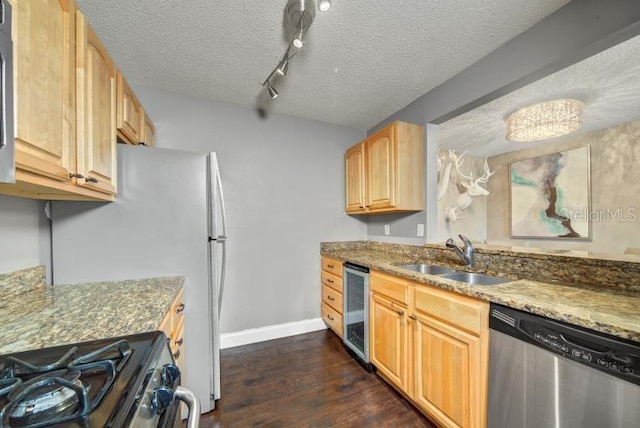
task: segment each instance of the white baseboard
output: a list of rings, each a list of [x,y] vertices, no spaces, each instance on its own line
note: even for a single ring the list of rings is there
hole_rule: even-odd
[[[274,325],[258,328],[245,330],[237,332],[221,334],[220,339],[221,350],[223,349],[250,344],[279,338],[286,337],[322,330],[327,328],[321,318],[315,318],[306,320]]]

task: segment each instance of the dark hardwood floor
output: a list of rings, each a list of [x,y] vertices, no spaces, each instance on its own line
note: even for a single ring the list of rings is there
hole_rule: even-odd
[[[233,427],[435,427],[407,401],[377,376],[366,371],[347,353],[339,337],[329,331],[320,331],[302,335],[223,350],[221,360],[223,398],[218,401],[216,410],[201,417],[201,428]]]

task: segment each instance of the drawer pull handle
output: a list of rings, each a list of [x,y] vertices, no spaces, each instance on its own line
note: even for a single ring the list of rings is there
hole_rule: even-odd
[[[410,315],[409,318],[415,321],[417,321],[417,316],[415,315]]]
[[[404,315],[404,311],[396,311],[399,316],[403,316]]]
[[[174,359],[178,359],[180,357],[181,353],[181,351],[179,350],[177,350],[176,353],[173,354]]]
[[[328,265],[326,266],[330,269],[333,269],[334,267],[334,265]]]
[[[327,279],[327,282],[332,283],[333,283],[335,282],[331,279]]]
[[[334,317],[330,314],[327,315],[328,319],[331,319],[329,320],[334,321]]]
[[[185,306],[184,303],[181,303],[178,307],[176,311],[176,313],[180,313],[184,311]]]
[[[86,177],[85,180],[85,182],[90,183],[98,183],[98,180],[96,178],[90,177]]]
[[[177,344],[175,345],[181,346],[183,344],[184,340],[185,339],[181,338],[175,342]]]
[[[335,299],[330,295],[327,296],[328,300],[334,301]]]
[[[85,178],[84,175],[80,174],[73,173],[69,173],[69,178],[74,178],[83,179]]]

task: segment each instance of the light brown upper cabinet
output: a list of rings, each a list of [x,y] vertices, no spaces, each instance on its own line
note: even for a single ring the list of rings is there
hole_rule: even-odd
[[[138,145],[142,140],[142,136],[144,124],[144,112],[142,107],[135,94],[120,71],[117,71],[117,135],[124,143]]]
[[[102,164],[109,163],[109,169],[115,168],[115,158],[109,153],[104,153],[104,147],[86,146],[82,135],[83,127],[79,120],[82,115],[80,108],[79,80],[84,74],[77,44],[80,38],[77,30],[84,21],[78,22],[79,11],[72,0],[13,0],[14,77],[16,132],[16,184],[0,184],[0,193],[40,199],[97,200],[112,200],[115,187],[103,188],[92,183],[92,176],[86,174],[84,156],[99,158]]]
[[[394,122],[345,152],[346,189],[346,212],[352,214],[372,214],[409,211],[419,211],[424,209],[424,130],[422,126],[401,122]]]
[[[345,165],[346,171],[345,175],[346,185],[346,213],[359,212],[365,209],[365,160],[364,156],[365,144],[363,141],[345,152]]]
[[[79,148],[84,149],[78,151],[78,172],[85,178],[77,179],[79,183],[92,189],[112,195],[116,193],[116,75],[116,67],[106,50],[82,14],[78,10],[77,15],[77,61],[78,77],[77,81],[78,95],[78,134]]]
[[[152,147],[156,145],[155,126],[145,111],[143,116],[144,122],[142,126],[142,131],[141,144]]]

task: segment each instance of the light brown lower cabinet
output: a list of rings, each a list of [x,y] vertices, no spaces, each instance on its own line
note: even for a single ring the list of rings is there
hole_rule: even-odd
[[[370,278],[370,360],[383,378],[393,385],[439,426],[455,428],[486,428],[487,383],[488,369],[488,303],[451,292],[372,271]],[[403,302],[396,299],[405,297],[407,301]]]
[[[183,301],[183,290],[181,290],[171,305],[167,313],[157,328],[164,332],[167,337],[171,352],[175,361],[181,372],[183,380],[185,375],[185,356],[184,352],[185,346],[184,323],[184,311],[185,307]]]
[[[406,318],[407,308],[377,293],[372,293],[370,300],[370,361],[384,377],[398,388],[403,391],[408,389],[408,358],[409,328]]]
[[[324,322],[330,328],[339,336],[343,337],[343,320],[342,267],[342,262],[337,260],[325,257],[321,257],[321,274],[322,292],[321,315]]]

